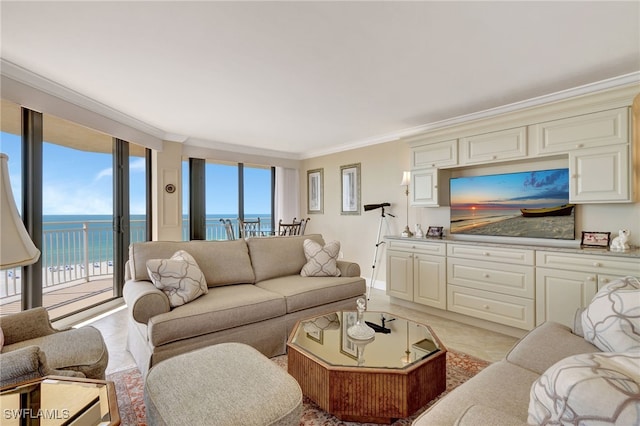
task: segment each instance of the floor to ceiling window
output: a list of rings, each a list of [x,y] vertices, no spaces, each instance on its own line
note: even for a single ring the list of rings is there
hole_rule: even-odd
[[[204,209],[203,214],[205,218],[200,235],[205,235],[207,240],[223,240],[228,238],[222,219],[231,221],[234,237],[239,238],[239,220],[252,221],[260,219],[261,235],[272,235],[274,230],[273,217],[273,168],[269,166],[252,165],[206,160],[204,167],[204,189],[197,187],[198,182],[189,182],[194,175],[190,167],[200,167],[199,162],[184,161],[182,170],[183,178],[183,212],[184,218],[183,239],[188,241],[190,233],[190,206],[199,206],[191,198],[204,194]]]
[[[48,310],[51,318],[59,318],[120,296],[123,284],[122,275],[126,247],[130,242],[147,240],[149,219],[147,213],[149,204],[148,150],[51,115],[22,109],[16,116],[24,122],[26,117],[34,116],[40,128],[35,137],[24,134],[31,132],[30,127],[18,125],[18,131],[5,132],[4,123],[2,151],[18,159],[21,152],[41,151],[41,168],[36,160],[31,167],[29,160],[12,162],[13,175],[20,176],[28,168],[27,177],[40,174],[42,179],[29,180],[30,194],[41,200],[41,208],[27,213],[29,220],[37,222],[42,231],[39,246],[42,258],[29,270],[0,274],[4,277],[12,275],[16,290],[10,299],[7,290],[0,294],[0,313],[4,314],[35,306],[45,306]],[[125,208],[126,214],[115,214],[117,206]],[[14,191],[23,196],[18,179]],[[124,181],[117,185],[116,177]],[[5,280],[0,283],[6,289]],[[129,215],[134,217],[130,224]],[[125,231],[124,237],[118,231]]]

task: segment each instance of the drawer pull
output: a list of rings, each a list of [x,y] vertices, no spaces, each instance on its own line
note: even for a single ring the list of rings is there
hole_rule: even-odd
[[[587,281],[593,281],[596,279],[592,276],[588,276],[587,279]]]
[[[601,263],[599,262],[594,262],[593,265],[595,267],[600,267],[601,265]]]
[[[584,146],[584,145],[580,143],[581,144],[577,144],[576,147],[577,148],[583,148]]]
[[[489,274],[487,273],[485,273],[484,276],[484,278],[489,278]]]
[[[485,304],[484,306],[483,304],[483,308],[487,310],[490,309],[489,305]]]
[[[490,256],[490,253],[488,252],[483,252],[483,255],[486,256]]]

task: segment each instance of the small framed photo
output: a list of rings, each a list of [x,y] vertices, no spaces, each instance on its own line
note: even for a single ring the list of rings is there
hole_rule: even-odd
[[[310,214],[323,213],[323,169],[307,170],[307,189],[308,207],[307,212]]]
[[[431,238],[442,238],[443,236],[443,227],[441,226],[429,226],[426,235],[426,237]]]
[[[593,247],[608,248],[610,241],[610,232],[592,232],[582,231],[581,246],[586,247]]]
[[[307,331],[306,334],[307,338],[316,342],[320,344],[323,344],[323,330],[319,329],[311,331]]]

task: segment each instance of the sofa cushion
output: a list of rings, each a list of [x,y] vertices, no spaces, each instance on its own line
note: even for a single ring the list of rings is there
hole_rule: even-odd
[[[185,305],[175,308],[169,312],[158,315],[149,320],[148,339],[155,346],[216,332],[284,315],[286,311],[285,297],[250,284],[239,284],[237,285],[211,288],[208,293]]]
[[[584,424],[588,419],[600,424],[615,424],[626,425],[639,424],[638,398],[640,398],[640,352],[630,353],[614,353],[609,352],[577,355],[563,359],[548,369],[532,386],[528,422],[532,424]]]
[[[340,276],[341,273],[337,266],[337,260],[340,250],[340,243],[337,241],[331,241],[323,246],[315,241],[306,238],[303,243],[303,250],[307,262],[301,269],[300,275],[304,277],[317,277]]]
[[[257,283],[256,286],[277,294],[284,296],[286,300],[286,305],[287,313],[294,312],[354,297],[361,296],[366,292],[366,287],[365,280],[359,277],[300,277],[300,275],[291,275],[285,277],[275,278],[263,281]]]
[[[184,250],[190,253],[198,264],[204,275],[208,286],[212,287],[231,284],[255,283],[255,278],[247,245],[244,239],[228,241],[186,241],[182,242],[160,241],[143,242],[131,244],[129,250],[129,262],[131,277],[135,280],[150,280],[146,266],[146,260],[168,258],[178,250]]]
[[[321,236],[316,234],[311,235],[295,236],[278,236],[262,238],[251,238],[246,241],[248,246],[255,277],[255,282],[259,282],[272,278],[293,275],[299,275],[302,268],[306,262],[303,249],[303,243],[305,239],[310,239],[322,245],[326,244]]]
[[[480,425],[503,426],[526,426],[529,424],[513,416],[508,415],[502,411],[482,405],[471,405],[457,420],[454,426],[476,426]]]
[[[527,409],[529,402],[529,391],[533,382],[537,379],[539,375],[503,360],[490,365],[461,386],[456,388],[422,414],[414,421],[413,426],[452,425],[468,410],[474,405],[481,405],[489,409],[500,411],[522,423],[527,423]],[[485,421],[479,424],[490,424]]]
[[[545,322],[531,331],[520,340],[509,352],[506,357],[509,362],[532,371],[538,374],[541,374],[558,361],[569,356],[582,353],[599,352],[598,348],[589,343],[582,338],[572,333],[569,327],[553,322]]]
[[[640,283],[635,277],[626,277],[621,279],[610,282],[599,290],[582,314],[582,325],[585,340],[589,341],[603,351],[623,352],[633,350],[640,351]]]
[[[161,290],[167,295],[171,307],[177,307],[189,302],[208,292],[208,288],[204,275],[191,255],[183,250],[179,250],[169,259],[151,259],[147,261],[147,267],[150,279],[157,288]]]

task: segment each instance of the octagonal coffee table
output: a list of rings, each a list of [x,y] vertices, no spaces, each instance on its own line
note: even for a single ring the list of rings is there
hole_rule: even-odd
[[[368,341],[356,341],[348,337],[346,330],[355,323],[357,315],[356,311],[340,311],[299,321],[294,328],[288,340],[288,371],[298,381],[304,394],[326,411],[344,421],[390,423],[395,419],[408,417],[443,392],[446,387],[446,349],[430,327],[398,316],[383,312],[364,312],[364,318],[376,331],[374,338]]]

